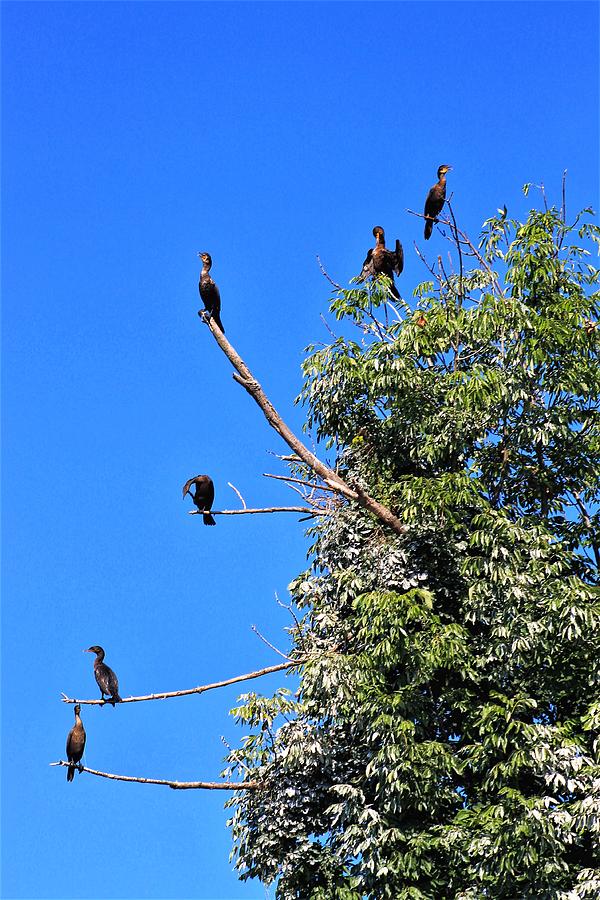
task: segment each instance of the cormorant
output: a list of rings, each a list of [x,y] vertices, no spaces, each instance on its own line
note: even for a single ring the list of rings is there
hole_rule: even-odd
[[[427,196],[425,204],[424,213],[426,217],[424,229],[424,236],[427,241],[430,238],[434,224],[445,203],[446,191],[446,173],[453,168],[448,165],[440,165],[437,172],[438,182],[432,186]]]
[[[400,295],[394,283],[394,273],[400,276],[404,266],[404,257],[402,243],[396,238],[396,246],[394,251],[385,248],[385,238],[384,229],[380,226],[375,226],[372,231],[376,239],[376,246],[369,250],[365,259],[358,281],[362,282],[368,277],[383,275],[387,276],[391,281],[390,290],[394,297],[398,299]]]
[[[114,706],[116,702],[121,702],[122,698],[118,694],[119,689],[117,677],[113,670],[104,663],[105,651],[101,646],[94,645],[83,652],[92,652],[96,654],[96,658],[94,661],[94,672],[97,683],[101,691],[101,696],[103,701],[105,693],[108,697],[108,701]]]
[[[67,738],[66,749],[67,759],[70,764],[67,771],[67,781],[70,782],[74,779],[75,768],[82,758],[86,741],[86,735],[84,727],[80,717],[80,704],[74,706],[75,724],[70,731]]]
[[[219,289],[209,274],[212,264],[212,259],[209,253],[199,251],[198,255],[204,264],[200,275],[199,286],[199,292],[205,308],[208,313],[208,317],[213,319],[220,330],[225,333],[220,317],[221,301]],[[198,313],[202,316],[202,310]]]
[[[183,487],[183,498],[189,493],[192,498],[195,505],[199,511],[203,513],[203,521],[205,525],[215,525],[216,523],[213,517],[210,513],[214,500],[214,485],[212,479],[207,475],[198,475],[188,480]],[[193,484],[195,487],[195,492],[193,495],[190,489]]]

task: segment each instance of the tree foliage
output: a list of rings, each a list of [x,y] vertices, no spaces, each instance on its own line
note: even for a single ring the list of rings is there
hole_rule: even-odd
[[[391,302],[386,280],[335,293],[330,308],[347,333],[323,348],[309,348],[301,401],[307,409],[307,426],[335,452],[337,469],[349,483],[365,487],[410,527],[404,536],[392,534],[365,511],[339,500],[312,530],[311,567],[289,586],[297,612],[290,636],[300,682],[295,694],[281,689],[271,698],[246,693],[233,714],[249,730],[240,747],[229,754],[227,773],[260,780],[260,790],[239,792],[231,799],[235,863],[240,876],[276,884],[276,898],[411,900],[548,897],[570,900],[600,896],[600,691],[599,340],[600,270],[588,262],[600,238],[587,210],[567,225],[562,209],[532,209],[524,223],[509,218],[505,209],[486,221],[477,246],[451,220],[447,226],[456,271],[431,266],[431,279],[415,288],[412,302]]]

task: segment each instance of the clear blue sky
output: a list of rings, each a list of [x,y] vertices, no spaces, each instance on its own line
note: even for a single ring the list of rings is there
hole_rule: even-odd
[[[4,542],[2,716],[3,754],[3,897],[16,898],[265,898],[262,885],[240,885],[230,869],[223,795],[108,782],[83,774],[67,785],[64,770],[47,766],[63,755],[73,709],[60,703],[59,694],[94,697],[92,658],[80,650],[99,642],[120,678],[123,696],[195,686],[279,661],[249,630],[253,623],[281,646],[286,618],[273,599],[305,565],[306,541],[294,517],[221,517],[213,530],[187,515],[180,488],[189,475],[208,471],[216,482],[217,508],[237,503],[226,482],[235,482],[251,505],[291,502],[296,496],[260,473],[278,468],[265,451],[283,446],[230,374],[231,368],[197,318],[198,249],[212,253],[227,332],[291,425],[300,429],[303,411],[294,407],[304,346],[329,337],[318,315],[327,309],[328,287],[314,261],[319,252],[333,277],[344,282],[359,271],[375,223],[403,240],[408,261],[399,285],[406,298],[426,273],[411,247],[422,228],[405,208],[420,210],[439,163],[450,163],[455,211],[472,236],[499,205],[519,216],[531,205],[519,192],[524,181],[543,182],[558,203],[562,170],[568,168],[568,209],[598,204],[598,6],[594,3],[18,3],[2,3],[3,49]],[[217,778],[224,750],[219,737],[241,738],[227,714],[239,691],[234,689],[187,698],[115,708],[84,707],[88,766],[126,774],[187,780]],[[427,248],[432,257],[446,248],[436,233]]]

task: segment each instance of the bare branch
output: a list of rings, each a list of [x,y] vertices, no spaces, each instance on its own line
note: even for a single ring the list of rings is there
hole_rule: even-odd
[[[276,507],[233,510],[210,510],[210,515],[239,515],[267,513],[286,512],[309,513],[316,513],[315,509],[309,507],[297,506],[283,506],[281,507]],[[187,515],[204,515],[203,512],[196,510],[190,510]]]
[[[374,515],[397,534],[405,534],[408,529],[387,507],[368,495],[361,488],[352,488],[334,471],[318,459],[294,434],[274,408],[261,386],[237,352],[211,318],[206,323],[217,343],[235,369],[233,377],[250,395],[262,410],[268,422],[287,444],[294,453],[331,487],[347,499],[354,501]]]
[[[260,786],[259,781],[233,782],[183,782],[113,774],[92,769],[79,764],[75,766],[80,772],[86,772],[93,775],[111,780],[168,786],[175,790],[189,790],[193,789],[216,790],[257,790]],[[73,764],[62,760],[48,764],[52,766],[61,766],[68,767]]]
[[[469,248],[470,252],[466,255],[471,255],[477,258],[482,267],[486,270],[490,277],[490,282],[499,299],[504,300],[504,295],[499,285],[497,273],[491,267],[481,254],[477,247],[473,243],[465,232],[457,227],[452,239],[458,245],[459,243]],[[454,228],[452,221],[444,219],[438,218],[438,224],[447,226],[452,231]],[[426,218],[421,214],[408,209],[408,213],[421,218]]]
[[[300,624],[291,604],[286,604],[281,601],[275,592],[275,596],[277,604],[288,611],[294,620],[298,637],[302,645],[303,650],[307,649],[306,648],[304,637]]]
[[[295,662],[290,658],[290,657],[281,651],[266,639],[257,628],[254,624],[250,627],[254,633],[271,649],[279,655],[291,663]]]
[[[329,281],[332,286],[338,290],[342,291],[345,289],[341,285],[335,282],[329,275],[322,264],[321,260],[319,255],[317,255],[317,259],[319,267],[321,271],[325,278]]]
[[[461,304],[464,300],[463,277],[463,258],[460,243],[461,243],[458,237],[458,229],[455,217],[451,203],[451,197],[446,202],[448,209],[449,209],[452,221],[452,231],[459,256],[460,276],[459,300]]]
[[[157,693],[141,696],[134,696],[121,699],[121,704],[154,700],[158,700],[203,693],[207,691],[254,679],[301,664],[306,659],[302,658],[278,664],[218,682],[208,684],[185,690]],[[69,704],[92,705],[104,705],[110,701],[96,699],[90,700],[70,698],[62,692],[62,701]]]
[[[238,496],[243,506],[244,510],[248,509],[247,508],[247,505],[243,497],[238,489],[230,482],[227,483]]]
[[[322,313],[321,312],[320,317],[324,325],[333,339],[337,341],[337,337],[330,327]]]
[[[293,482],[310,487],[317,490],[335,492],[335,489],[315,483],[310,482],[300,479],[288,476],[285,476],[268,473],[262,473],[264,478],[265,477],[281,480],[288,482]]]
[[[280,460],[289,462],[294,463],[300,463],[303,461],[296,455],[285,455],[277,454],[275,451],[268,450],[269,455],[273,456]]]

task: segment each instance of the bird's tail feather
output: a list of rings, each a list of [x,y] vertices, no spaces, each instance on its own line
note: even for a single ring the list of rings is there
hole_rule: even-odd
[[[66,778],[67,778],[67,782],[69,782],[73,781],[75,769],[75,765],[69,765]]]
[[[203,521],[204,525],[211,526],[212,526],[216,525],[216,521],[215,521],[213,516],[209,513],[203,513]]]
[[[434,220],[429,218],[425,220],[424,235],[425,240],[429,240],[430,236],[431,236],[434,222]]]
[[[221,318],[219,313],[213,313],[213,317],[212,315],[213,320],[217,325],[223,334],[225,334],[225,330],[222,324]]]

